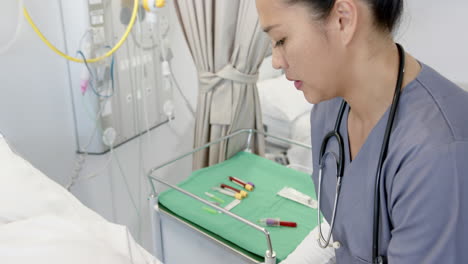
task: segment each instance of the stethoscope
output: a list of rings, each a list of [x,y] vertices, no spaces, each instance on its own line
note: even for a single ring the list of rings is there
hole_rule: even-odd
[[[330,243],[331,237],[335,222],[337,208],[344,169],[344,146],[343,139],[339,132],[340,126],[347,104],[343,99],[340,107],[333,131],[326,134],[321,144],[319,159],[318,211],[317,215],[318,219],[319,234],[318,241],[319,246],[323,248],[329,247],[340,248],[339,242]],[[373,234],[372,259],[373,263],[387,263],[386,258],[378,254],[379,233],[380,215],[380,197],[379,193],[380,187],[380,181],[383,163],[386,157],[391,133],[400,96],[405,68],[405,53],[402,45],[396,44],[399,52],[399,69],[397,81],[384,136],[378,162],[374,191],[373,226]],[[336,170],[337,177],[336,192],[333,207],[333,211],[328,235],[324,238],[321,227],[321,195],[322,173],[326,158],[330,155],[335,159],[337,171]],[[325,152],[329,139],[335,138],[339,147],[339,155],[338,158],[334,152]]]

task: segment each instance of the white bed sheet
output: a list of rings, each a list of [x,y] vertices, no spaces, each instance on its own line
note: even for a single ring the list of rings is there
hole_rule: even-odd
[[[0,263],[7,264],[33,263],[38,264],[45,263],[49,264],[76,263],[150,264],[161,263],[135,242],[126,227],[110,223],[94,212],[80,203],[75,197],[59,185],[51,180],[11,150],[5,140],[0,137]]]

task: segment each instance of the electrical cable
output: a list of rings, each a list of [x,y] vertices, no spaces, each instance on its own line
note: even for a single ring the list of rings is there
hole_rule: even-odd
[[[101,102],[100,108],[95,118],[95,125],[93,131],[89,140],[84,148],[83,153],[79,154],[75,162],[75,165],[72,173],[71,182],[67,185],[66,190],[70,190],[73,185],[78,181],[80,173],[88,155],[87,150],[91,144],[96,134],[99,124],[99,119],[107,103],[110,103],[109,100],[111,98],[115,91],[114,82],[114,56],[112,56],[112,60],[110,70],[110,74],[112,86],[112,95],[110,96],[103,96],[105,101]],[[112,155],[109,160],[105,167],[109,166]],[[92,73],[85,60],[86,65],[89,72]],[[80,50],[79,52],[84,56],[84,55]],[[111,153],[112,151],[112,145],[111,147]]]
[[[147,107],[146,100],[143,100],[143,113],[145,121],[146,129],[147,135],[148,133],[149,142],[151,142],[150,128],[151,128],[149,123],[148,116],[148,112]],[[143,78],[137,78],[137,80],[142,80],[147,77],[145,76],[147,75],[146,70],[144,63],[142,64],[143,68],[141,72],[141,77]],[[137,28],[140,34],[140,42],[143,39],[142,32],[141,20],[139,19],[138,21]],[[143,57],[143,53],[141,49],[139,50],[135,49],[134,51],[135,53],[139,53],[140,57]],[[144,82],[141,88],[146,89],[145,84]],[[153,46],[157,48],[157,46],[154,42]],[[135,38],[135,43],[137,42]]]
[[[146,179],[146,168],[144,160],[143,147],[143,141],[139,139],[139,175],[140,175],[138,184],[139,188],[138,192],[140,197],[141,197],[142,191],[141,186],[142,182],[142,178],[144,183]],[[149,143],[146,145],[150,147],[154,145],[153,142],[150,129],[151,129],[149,121],[149,117],[148,106],[147,102],[144,98],[143,103],[143,110],[144,120],[146,128],[147,142]],[[147,87],[143,87],[144,90]],[[149,185],[143,185],[147,187]],[[141,207],[141,204],[138,205]],[[140,199],[140,203],[142,202]],[[142,73],[145,74],[145,72]],[[148,191],[148,189],[145,190]],[[141,235],[140,232],[139,235]]]
[[[138,207],[133,193],[132,193],[121,163],[115,150],[111,144],[110,147],[110,155],[104,166],[93,173],[83,177],[79,177],[79,175],[87,156],[87,150],[94,138],[99,125],[98,123],[99,117],[103,111],[105,104],[103,102],[96,118],[96,125],[91,137],[85,147],[83,153],[78,156],[74,173],[72,176],[71,182],[66,189],[70,189],[74,184],[92,179],[96,177],[112,164],[112,161],[115,160],[123,180],[128,195],[135,210],[138,221],[138,237],[140,237],[142,233],[141,226],[142,216],[141,218],[142,202],[140,198],[142,191],[142,184],[141,177],[139,177],[145,173],[143,157],[143,142],[139,138],[139,154],[140,158],[138,172],[138,198],[139,202]],[[140,94],[138,89],[141,88],[140,81],[143,79],[138,77],[143,74],[143,70],[141,70],[140,64],[137,64],[135,68],[131,69],[130,76],[132,87],[132,91],[135,103],[133,103],[134,126],[139,130],[140,128],[140,121],[145,121],[149,140],[151,141],[150,129],[149,125],[147,105],[146,101],[143,101],[144,119],[139,113],[139,108],[135,105],[140,101],[136,99]],[[106,103],[110,103],[110,98],[116,94],[114,82],[114,70],[115,60],[113,55],[110,67],[110,76],[112,87],[112,94],[107,94],[102,90],[96,89],[97,74],[88,63],[88,62],[92,61],[87,59],[83,51],[79,50],[78,53],[85,65],[91,79],[89,83],[93,93],[99,98],[103,98]],[[82,48],[81,44],[90,32],[89,29],[82,38],[80,42],[80,49]],[[113,190],[111,190],[112,195],[114,196]],[[137,50],[141,53],[142,49]],[[138,57],[143,59],[143,56]],[[141,28],[141,25],[137,25]]]
[[[113,158],[114,152],[113,144],[108,145],[110,146],[109,157],[108,159],[103,167],[88,175],[84,177],[78,178],[76,179],[74,183],[76,184],[77,183],[89,180],[96,177],[97,176],[101,173],[107,168],[108,168]]]
[[[87,85],[91,86],[93,93],[99,97],[101,97],[105,98],[113,96],[115,92],[115,84],[114,71],[115,59],[115,55],[113,55],[110,67],[110,76],[112,93],[108,96],[102,96],[98,93],[94,87],[93,82],[93,80],[89,80],[87,81]],[[85,95],[86,90],[84,90],[82,98],[82,103],[84,108],[91,119],[95,119],[93,117],[92,111],[87,108],[89,108],[85,103],[84,95]],[[89,75],[94,77],[94,73],[90,68],[86,62],[85,64]],[[85,53],[80,50],[78,52],[83,58]],[[81,44],[83,42],[82,41],[89,31],[88,30],[80,41]],[[110,48],[110,46],[105,46],[105,48]],[[82,46],[80,43],[80,47]],[[98,110],[97,108],[96,111]]]
[[[110,95],[104,95],[100,93],[96,89],[93,84],[93,80],[97,79],[94,74],[92,70],[90,68],[87,62],[86,56],[84,54],[81,50],[78,50],[77,53],[78,54],[82,57],[85,65],[89,73],[91,78],[93,79],[89,81],[89,84],[92,90],[96,96],[104,98],[108,98],[113,96],[115,91],[114,82],[114,75],[113,71],[114,67],[114,55],[112,55],[111,66],[110,72],[111,82],[111,91],[112,91]]]
[[[160,28],[157,29],[157,34],[160,45],[161,51],[162,56],[164,61],[167,62],[168,69],[170,74],[170,78],[169,80],[175,84],[176,88],[183,99],[186,105],[194,118],[195,118],[195,111],[191,105],[189,101],[185,95],[182,91],[173,73],[172,68],[169,63],[167,58],[166,47],[165,47],[163,38],[161,32]],[[157,25],[160,25],[159,21]]]
[[[16,26],[15,32],[12,39],[9,40],[5,45],[1,46],[0,47],[0,55],[6,53],[14,44],[17,40],[23,26],[22,11],[23,4],[23,0],[17,0],[18,6],[18,14],[17,18],[18,20]]]
[[[132,112],[133,114],[133,123],[135,131],[140,131],[142,122],[146,121],[146,128],[149,138],[151,138],[149,131],[149,121],[147,117],[148,113],[146,107],[145,96],[142,96],[141,91],[142,86],[140,82],[143,80],[145,74],[144,69],[143,50],[134,45],[131,51],[129,46],[126,46],[128,54],[132,54],[137,59],[134,67],[130,67],[129,77],[131,84],[131,89],[134,100]],[[138,205],[132,197],[132,201],[138,218],[137,229],[137,234],[138,240],[140,240],[141,234],[141,223],[142,219],[140,214],[142,202],[140,198],[142,193],[141,188],[142,183],[141,180],[141,175],[144,175],[145,171],[144,170],[143,153],[142,138],[138,136],[138,161],[138,189],[137,193],[138,201]],[[143,114],[145,117],[140,116],[139,106],[140,100],[137,99],[143,97]],[[135,28],[141,32],[141,19],[137,19],[137,23]],[[133,197],[129,187],[127,187],[128,196]],[[122,169],[121,171],[124,178],[125,176]]]
[[[136,240],[132,239],[132,236],[128,228],[126,228],[127,245],[129,252],[130,260],[132,264],[135,264],[134,259],[134,255],[132,252],[131,242],[132,240],[134,241]],[[137,243],[135,244],[134,244],[142,260],[143,258],[145,264],[154,264],[153,260],[147,259],[147,255],[143,253],[143,248]],[[155,258],[154,256],[150,255],[151,257]]]
[[[75,184],[77,180],[88,155],[87,151],[92,142],[93,141],[99,126],[99,118],[102,112],[105,107],[105,104],[108,103],[109,98],[106,98],[104,102],[101,105],[101,107],[99,111],[96,115],[94,128],[92,133],[87,143],[83,148],[81,151],[83,153],[78,154],[77,158],[76,159],[74,169],[73,169],[71,177],[70,182],[66,187],[67,190],[70,191],[71,187]]]
[[[82,96],[81,97],[81,101],[83,108],[84,109],[85,109],[88,119],[93,122],[95,121],[95,115],[92,113],[96,113],[99,109],[93,109],[93,105],[90,103],[87,102],[90,100],[86,100],[88,96],[84,95]]]
[[[171,68],[171,79],[174,84],[175,84],[176,88],[177,89],[179,93],[182,97],[185,102],[186,106],[187,104],[188,109],[191,113],[194,118],[195,118],[195,111],[189,101],[185,95],[182,91],[179,85],[177,80],[174,75]]]
[[[141,174],[143,169],[142,158],[143,160],[142,147],[142,137],[138,137],[138,164],[137,173],[138,177],[137,182],[137,187],[138,207],[138,211],[142,212],[141,211],[141,206],[142,208],[141,201]],[[139,85],[139,81],[143,80],[144,76],[144,63],[136,66],[135,68],[135,76],[136,74],[135,83],[134,87],[142,89],[142,85]],[[141,238],[141,223],[142,219],[143,218],[139,217],[137,227],[137,237],[139,241]],[[133,52],[138,58],[143,58],[143,53],[141,49],[138,49],[135,44]],[[142,31],[141,19],[138,19],[137,25],[137,29],[140,34],[140,42],[143,38]],[[146,96],[143,96],[143,113],[145,121],[147,121],[147,118],[145,106]],[[140,131],[140,115],[138,115],[137,123],[138,131]],[[137,101],[137,106],[139,106],[139,101]],[[149,132],[149,128],[147,126],[147,132]],[[142,67],[140,72],[139,67]],[[148,121],[146,124],[148,125]]]
[[[119,169],[121,175],[125,185],[127,193],[128,194],[132,204],[134,208],[137,213],[137,217],[140,219],[141,219],[141,215],[136,205],[134,197],[132,196],[128,182],[124,172],[122,168],[120,160],[117,153],[115,153],[115,159]]]
[[[148,51],[154,49],[158,47],[158,44],[156,43],[154,43],[150,46],[145,46],[140,42],[136,39],[133,29],[131,32],[131,36],[133,41],[137,47],[143,50]]]
[[[79,45],[79,50],[83,50],[83,42],[88,35],[93,32],[93,29],[92,28],[88,28],[83,35],[80,40]],[[91,42],[90,40],[87,41]]]
[[[151,128],[149,120],[149,116],[147,100],[146,87],[147,83],[143,82],[147,77],[146,66],[143,62],[140,72],[140,77],[142,78],[137,78],[137,82],[139,79],[142,83],[138,86],[143,89],[143,93],[145,95],[142,101],[143,115],[143,121],[145,125],[149,146],[153,142],[152,139],[150,130]],[[139,138],[138,143],[139,160],[138,169],[138,176],[139,174],[138,183],[138,196],[142,197],[142,183],[145,183],[146,177],[146,168],[144,160],[143,145],[143,138]],[[140,34],[140,39],[139,43],[143,43],[142,19],[138,19],[139,22],[137,26],[138,31]],[[144,51],[148,51],[147,49],[140,47],[136,45],[134,50],[137,55],[138,53],[140,57],[144,57]],[[138,238],[141,239],[141,224],[142,218],[140,218],[138,229]],[[152,44],[152,51],[158,44],[154,42],[151,36]],[[139,199],[139,210],[141,211],[142,204],[140,204],[146,200]],[[138,44],[137,37],[135,42]],[[137,46],[140,49],[136,49]],[[148,187],[147,185],[143,185],[144,186]],[[151,35],[153,35],[153,31]]]
[[[88,63],[92,63],[100,61],[110,56],[116,52],[122,45],[126,40],[132,29],[135,23],[137,16],[139,4],[139,0],[134,0],[134,5],[131,19],[129,24],[125,32],[119,41],[110,51],[99,57],[86,60],[84,60],[70,56],[59,50],[52,44],[50,42],[41,32],[33,21],[25,7],[23,7],[23,13],[26,19],[36,33],[39,37],[49,48],[62,57],[71,61],[82,63],[86,61]]]

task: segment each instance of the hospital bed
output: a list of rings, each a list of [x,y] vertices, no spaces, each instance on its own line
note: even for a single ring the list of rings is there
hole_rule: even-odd
[[[309,245],[311,240],[310,234],[316,226],[315,217],[316,210],[290,201],[280,201],[283,197],[276,197],[271,207],[277,206],[279,214],[284,207],[278,203],[286,203],[288,208],[299,208],[306,212],[306,217],[301,217],[297,230],[301,227],[301,234],[289,241],[280,241],[273,239],[279,237],[284,238],[280,235],[290,231],[261,226],[251,217],[240,209],[229,211],[224,209],[224,205],[214,205],[209,198],[203,195],[203,191],[210,187],[210,183],[200,189],[190,184],[197,180],[199,184],[209,182],[211,177],[220,177],[211,182],[219,182],[225,175],[220,176],[219,171],[211,170],[223,167],[238,166],[238,163],[229,163],[245,158],[255,161],[245,166],[250,170],[258,172],[257,163],[260,169],[268,168],[263,166],[274,166],[273,171],[285,169],[280,173],[298,175],[304,181],[293,187],[315,198],[313,185],[309,174],[281,166],[251,153],[251,145],[253,137],[260,134],[272,142],[293,145],[305,149],[310,152],[310,146],[291,140],[250,129],[244,129],[219,139],[169,161],[150,170],[148,176],[152,189],[152,194],[149,199],[152,219],[152,227],[154,243],[153,253],[166,264],[181,263],[277,263],[288,258],[300,244],[309,241],[307,245],[302,246],[302,251],[306,250],[313,255],[314,249]],[[193,172],[191,176],[179,183],[171,182],[171,178],[163,178],[164,173],[170,172],[170,167],[176,167],[185,159],[190,159],[194,153],[225,141],[229,144],[233,140],[237,142],[241,141],[245,143],[227,161],[199,171]],[[240,225],[239,229],[246,233],[245,237],[220,230],[219,226],[227,228],[236,224]],[[328,263],[324,259],[328,260],[334,254],[321,250],[319,253],[321,261],[306,263]],[[200,209],[204,207],[215,209],[220,215],[212,216]],[[276,187],[295,183],[285,178],[283,182],[276,182]],[[292,252],[285,253],[281,247],[285,244],[292,248]],[[213,223],[203,222],[212,217],[216,217]],[[257,189],[249,194],[252,198],[244,199],[254,199]],[[175,196],[171,199],[167,199],[168,193]],[[291,261],[284,263],[303,263],[298,261]],[[180,200],[183,205],[177,205],[176,200]],[[257,210],[261,210],[266,206],[259,206]]]
[[[0,263],[23,264],[31,263],[38,264],[61,264],[102,263],[125,264],[162,264],[151,255],[135,241],[126,227],[112,223],[85,206],[63,187],[53,181],[14,152],[0,135]]]
[[[272,57],[266,57],[259,70],[260,76],[257,85],[265,131],[271,134],[310,145],[310,113],[313,105],[306,101],[302,92],[297,90],[291,81],[288,81],[282,71],[273,69],[271,65]],[[274,141],[266,138],[266,157],[272,160],[278,160],[295,167],[312,168],[312,163],[311,152],[304,148],[284,142]]]

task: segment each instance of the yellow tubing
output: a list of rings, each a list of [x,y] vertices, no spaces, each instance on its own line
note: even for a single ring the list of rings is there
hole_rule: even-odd
[[[166,2],[165,0],[156,0],[156,7],[161,8],[165,6]]]
[[[150,12],[150,9],[148,0],[143,0],[142,4],[144,9],[148,12]]]
[[[137,16],[139,4],[139,0],[134,0],[134,6],[131,19],[129,24],[124,34],[118,43],[108,52],[100,57],[85,60],[88,63],[92,63],[100,61],[110,56],[118,50],[126,40],[135,23]],[[80,63],[84,63],[84,60],[74,57],[68,55],[57,49],[54,45],[49,42],[37,27],[31,18],[26,8],[23,6],[23,13],[26,19],[43,42],[52,50],[62,57],[72,61]]]

